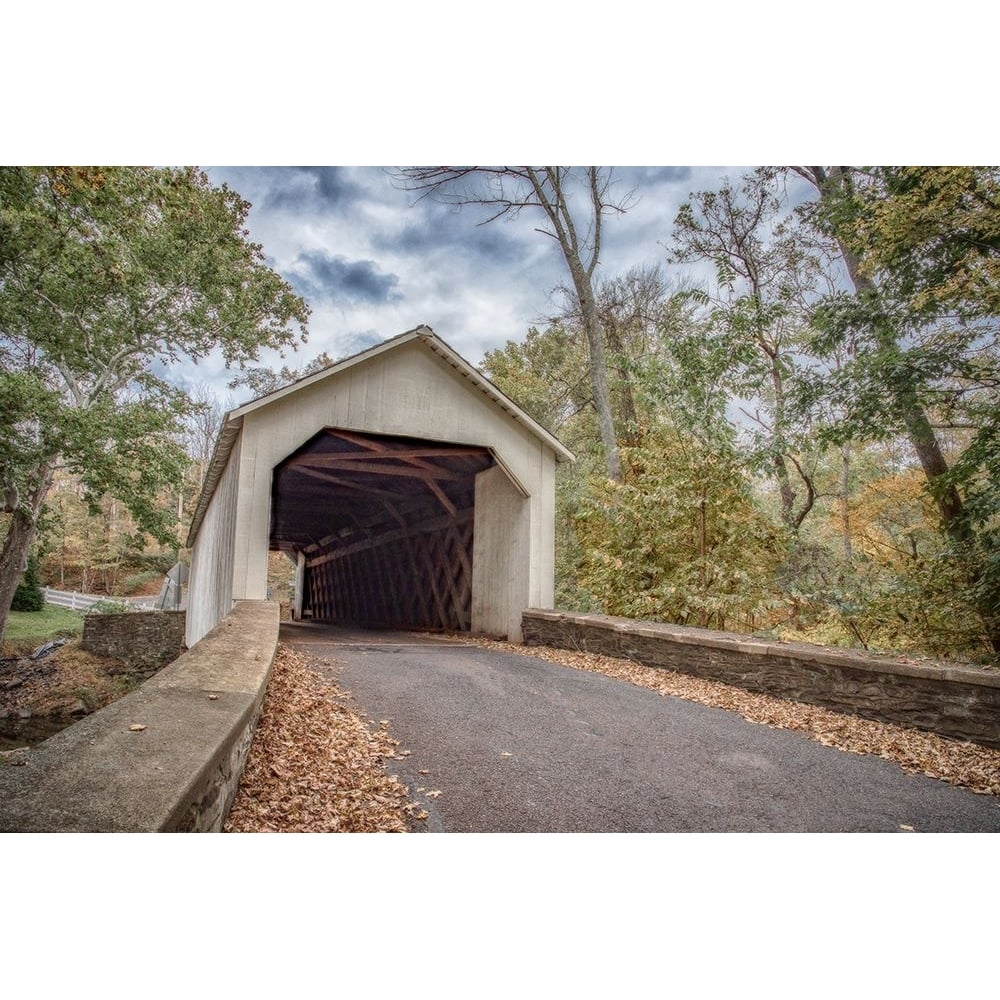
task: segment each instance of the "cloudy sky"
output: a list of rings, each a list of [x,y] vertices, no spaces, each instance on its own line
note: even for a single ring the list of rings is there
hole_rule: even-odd
[[[309,342],[286,362],[298,368],[324,350],[336,359],[425,323],[474,365],[488,351],[524,337],[530,326],[559,311],[555,290],[568,279],[557,244],[533,228],[542,222],[530,212],[480,226],[486,211],[470,205],[459,210],[428,198],[421,200],[394,184],[389,170],[377,167],[208,167],[212,182],[229,184],[252,204],[249,227],[272,264],[310,304]],[[739,176],[744,167],[623,167],[615,169],[616,194],[632,194],[630,210],[607,220],[601,274],[608,278],[639,264],[662,264],[668,275],[680,272],[664,263],[673,221],[679,205],[694,191],[715,187],[724,175]],[[209,360],[190,373],[192,381],[204,381],[224,398],[230,376],[219,363]],[[272,355],[268,363],[283,363]]]

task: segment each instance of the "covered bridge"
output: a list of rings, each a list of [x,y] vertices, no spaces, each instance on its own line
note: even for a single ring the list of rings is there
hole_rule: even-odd
[[[423,325],[234,410],[226,415],[193,519],[188,542],[192,550],[187,619],[187,644],[192,646],[231,610],[234,600],[267,598],[268,551],[283,551],[297,564],[295,615],[362,626],[462,630],[520,638],[520,613],[527,606],[548,607],[553,600],[555,464],[574,456],[430,330]]]

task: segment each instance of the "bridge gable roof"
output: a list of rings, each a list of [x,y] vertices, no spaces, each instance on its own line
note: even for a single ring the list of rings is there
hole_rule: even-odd
[[[557,461],[574,461],[575,457],[558,439],[544,428],[424,324],[380,343],[236,408],[225,416],[201,491],[187,540],[188,548],[193,545],[206,511],[241,431],[245,416],[264,409],[288,396],[411,343],[417,343],[446,363],[497,407],[526,429],[552,451]]]

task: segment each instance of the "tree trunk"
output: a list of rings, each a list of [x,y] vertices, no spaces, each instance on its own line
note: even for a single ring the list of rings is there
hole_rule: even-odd
[[[578,259],[574,259],[564,246],[564,251],[579,301],[584,329],[588,344],[588,361],[590,381],[605,459],[608,478],[620,482],[621,476],[620,456],[610,399],[604,333],[594,296],[591,282]]]
[[[55,461],[51,460],[42,464],[38,471],[38,478],[34,487],[13,512],[7,534],[0,552],[0,639],[3,635],[12,601],[27,564],[27,557],[36,532],[39,515],[53,479]]]
[[[853,550],[850,523],[849,493],[850,479],[850,443],[845,443],[841,450],[841,495],[840,499],[841,515],[841,528],[845,562],[850,563],[853,558]]]
[[[638,416],[632,382],[625,356],[625,347],[618,328],[614,321],[603,323],[607,347],[612,354],[614,366],[618,374],[619,381],[618,392],[619,424],[617,432],[627,445],[634,446],[638,441]]]
[[[956,488],[951,483],[942,488],[941,479],[950,470],[933,429],[922,407],[913,399],[902,400],[904,408],[903,418],[909,440],[916,453],[935,500],[942,523],[947,534],[953,541],[961,543],[969,540],[968,526],[963,516],[964,508],[961,498]]]
[[[778,365],[777,354],[759,338],[758,342],[771,364],[771,378],[775,401],[772,437],[772,461],[778,485],[782,521],[797,538],[802,523],[815,504],[815,490],[812,480],[787,450],[785,434],[787,428],[786,403],[783,381]],[[796,514],[795,503],[799,493],[793,487],[787,457],[791,457],[791,461],[806,490],[806,496],[800,509]]]
[[[783,454],[778,450],[773,455],[772,462],[778,484],[782,520],[789,529],[797,534],[798,526],[795,522],[794,505],[796,494],[792,487],[786,461]]]

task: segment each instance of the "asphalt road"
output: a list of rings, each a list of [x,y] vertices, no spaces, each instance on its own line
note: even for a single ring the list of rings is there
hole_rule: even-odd
[[[799,734],[747,722],[737,714],[668,697],[599,675],[558,666],[534,658],[403,633],[353,632],[315,625],[282,625],[282,641],[334,663],[330,669],[340,687],[354,694],[358,713],[373,721],[390,720],[390,732],[410,755],[389,763],[429,814],[426,830],[461,832],[742,832],[1000,831],[1000,801],[921,776],[908,775],[887,760],[827,748]]]

